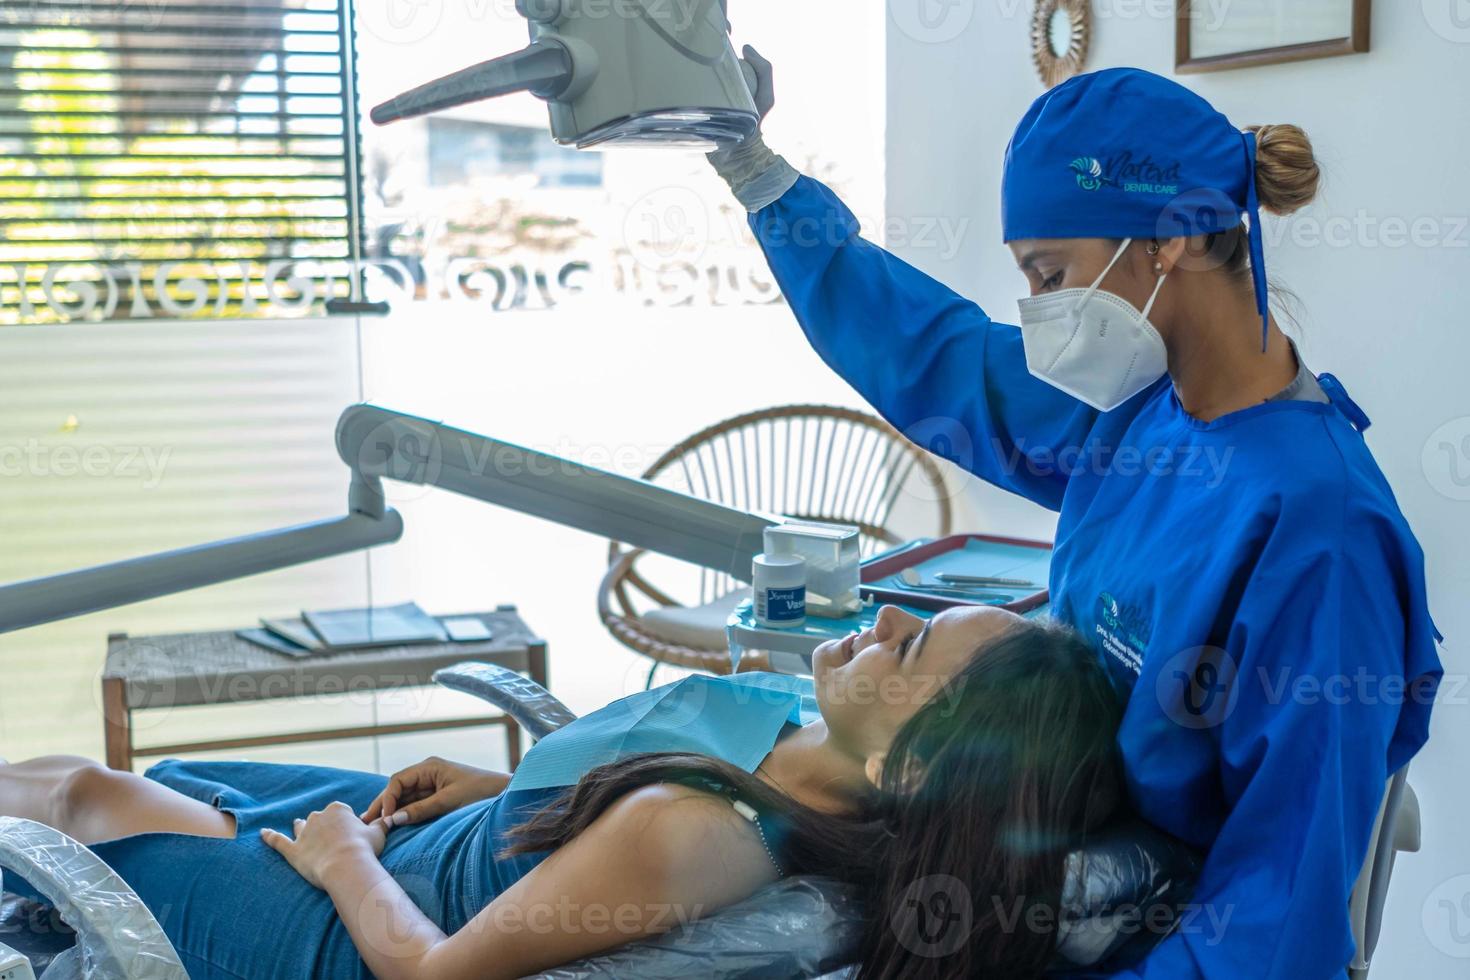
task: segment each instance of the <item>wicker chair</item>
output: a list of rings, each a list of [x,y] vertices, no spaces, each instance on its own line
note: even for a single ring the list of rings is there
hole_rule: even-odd
[[[934,459],[876,416],[844,408],[800,405],[771,408],[738,416],[703,429],[667,451],[642,476],[647,480],[736,508],[859,527],[864,556],[904,540],[889,527],[901,498],[904,523],[917,525],[906,537],[949,534],[952,510],[942,471]],[[724,618],[744,595],[741,584],[728,576],[613,543],[598,599],[600,619],[619,642],[654,661],[648,682],[661,663],[726,675],[732,669],[722,630]],[[765,654],[751,650],[742,661],[741,670],[769,669]]]

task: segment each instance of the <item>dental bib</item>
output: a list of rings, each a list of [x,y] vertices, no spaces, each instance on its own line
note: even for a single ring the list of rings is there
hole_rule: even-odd
[[[575,785],[590,769],[636,754],[654,752],[698,753],[718,758],[751,773],[772,749],[786,724],[805,725],[819,716],[810,678],[753,671],[727,677],[692,676],[668,685],[631,695],[576,720],[542,739],[526,755],[507,786],[509,792]]]

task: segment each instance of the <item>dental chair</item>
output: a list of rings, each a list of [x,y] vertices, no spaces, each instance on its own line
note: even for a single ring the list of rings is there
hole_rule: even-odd
[[[0,939],[30,958],[37,977],[46,980],[184,980],[186,976],[160,926],[129,887],[87,849],[55,831],[29,821],[0,818],[0,866],[18,871],[51,901],[50,907],[12,898],[0,903]],[[851,887],[831,879],[800,876],[780,880],[744,901],[658,937],[633,942],[606,953],[542,973],[538,980],[582,980],[635,977],[647,980],[819,977],[845,968],[855,959],[861,898]],[[1067,911],[1057,962],[1058,971],[1135,961],[1175,925],[1197,869],[1197,858],[1185,847],[1137,822],[1126,822],[1101,833],[1086,849],[1070,855],[1064,904]],[[575,715],[537,683],[503,667],[465,663],[435,674],[438,684],[485,699],[514,717],[535,740],[574,720]]]
[[[637,977],[641,980],[680,980],[691,975],[712,978],[799,978],[841,976],[855,958],[860,926],[860,894],[838,880],[797,875],[779,881],[712,916],[689,922],[664,935],[629,943],[612,951],[537,975],[537,980],[596,980]],[[1063,899],[1064,921],[1054,969],[1059,974],[1083,968],[1120,968],[1139,959],[1176,924],[1198,869],[1198,858],[1189,848],[1133,819],[1107,828],[1084,848],[1069,855]],[[484,699],[514,718],[533,739],[540,739],[577,717],[540,685],[500,666],[464,663],[434,675],[438,684]]]
[[[689,922],[664,935],[632,942],[609,952],[542,973],[537,980],[596,980],[635,977],[646,980],[777,978],[845,977],[856,954],[861,906],[856,890],[836,880],[797,875],[777,882],[710,917]],[[184,980],[187,976],[157,922],[127,885],[85,848],[57,832],[29,821],[0,817],[0,867],[19,872],[49,899],[50,907],[0,896],[0,942],[19,949],[42,980]],[[1052,975],[1082,970],[1109,972],[1136,962],[1183,922],[1200,859],[1189,848],[1133,818],[1111,825],[1068,858],[1059,944]],[[1366,980],[1396,852],[1418,850],[1420,827],[1417,801],[1402,771],[1391,782],[1350,908],[1358,952],[1349,968],[1350,980]],[[538,683],[499,666],[469,663],[437,672],[436,683],[484,699],[512,716],[533,739],[541,738],[577,717]],[[5,962],[0,945],[0,977]]]
[[[0,977],[4,980],[123,980],[189,980],[186,971],[155,918],[120,877],[86,848],[57,831],[33,821],[0,817],[0,886],[5,868],[20,873],[48,900],[47,906],[5,897],[0,888]],[[19,960],[7,946],[18,946]]]
[[[536,980],[611,980],[629,977],[676,980],[692,975],[716,978],[820,977],[824,980],[846,980],[858,941],[860,895],[839,881],[799,875],[776,882],[742,902],[657,937],[636,941],[604,954],[537,975]],[[1077,971],[1110,973],[1140,961],[1154,946],[1183,923],[1201,858],[1191,848],[1135,818],[1128,818],[1112,824],[1068,856],[1059,944],[1049,975],[1061,977]],[[1350,980],[1366,980],[1378,938],[1395,854],[1420,850],[1420,809],[1404,768],[1391,779],[1375,825],[1372,843],[1352,896],[1350,912],[1357,950],[1348,970]],[[577,717],[540,685],[500,666],[467,663],[436,673],[438,684],[479,697],[512,716],[533,739],[540,739]]]

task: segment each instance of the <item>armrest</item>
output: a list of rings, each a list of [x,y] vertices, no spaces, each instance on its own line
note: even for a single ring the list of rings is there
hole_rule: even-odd
[[[469,694],[491,703],[507,713],[537,741],[574,720],[576,715],[538,683],[504,667],[480,663],[463,663],[437,671],[432,677],[436,683],[447,688]]]
[[[63,921],[76,930],[82,961],[90,967],[86,975],[101,980],[188,980],[188,975],[156,919],[129,886],[109,867],[84,846],[41,823],[0,816],[0,865],[16,871],[56,908]]]
[[[1422,839],[1422,826],[1420,805],[1413,787],[1405,781],[1396,824],[1394,828],[1394,849],[1399,852],[1416,853],[1420,850]]]
[[[1417,796],[1407,782],[1408,770],[1407,765],[1390,779],[1375,827],[1369,851],[1354,888],[1350,903],[1350,918],[1356,945],[1356,951],[1348,974],[1355,980],[1366,977],[1380,935],[1388,888],[1398,851],[1415,852],[1419,850],[1421,833],[1420,812]]]

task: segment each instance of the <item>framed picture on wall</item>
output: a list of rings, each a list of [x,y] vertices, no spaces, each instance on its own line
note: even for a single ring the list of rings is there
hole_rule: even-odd
[[[1208,0],[1177,0],[1176,70],[1181,73],[1195,73],[1274,64],[1369,51],[1371,0],[1230,0],[1224,4]]]

